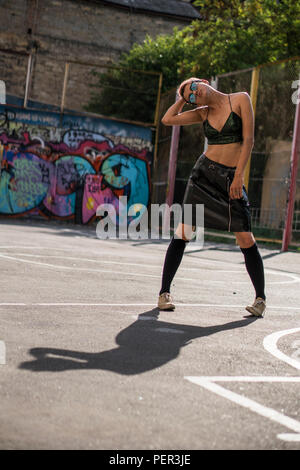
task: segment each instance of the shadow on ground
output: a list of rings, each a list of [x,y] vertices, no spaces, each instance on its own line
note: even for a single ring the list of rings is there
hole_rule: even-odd
[[[51,348],[34,348],[28,351],[35,359],[21,363],[19,368],[35,372],[48,371],[56,372],[79,369],[93,369],[106,370],[125,375],[133,375],[143,373],[162,366],[178,356],[181,348],[188,345],[194,339],[208,336],[222,331],[245,327],[257,319],[251,316],[245,316],[242,320],[230,322],[224,324],[206,327],[202,327],[159,321],[159,309],[155,308],[139,315],[138,319],[119,333],[116,337],[117,347],[110,350],[93,353]]]

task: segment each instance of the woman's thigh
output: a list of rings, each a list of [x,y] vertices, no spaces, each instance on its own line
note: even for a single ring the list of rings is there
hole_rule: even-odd
[[[234,232],[238,245],[242,248],[250,248],[256,241],[252,232]],[[196,227],[185,224],[180,223],[177,227],[175,233],[177,237],[187,241],[190,241],[194,233]]]
[[[237,242],[241,249],[242,248],[249,248],[254,245],[254,244],[256,241],[254,237],[252,232],[234,232],[234,234],[236,237]]]
[[[175,232],[175,236],[176,234],[177,238],[180,238],[186,241],[190,241],[194,233],[195,229],[195,227],[193,226],[181,223],[179,223]]]

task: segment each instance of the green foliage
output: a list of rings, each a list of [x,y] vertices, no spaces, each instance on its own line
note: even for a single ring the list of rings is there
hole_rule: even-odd
[[[206,20],[195,22],[189,27],[196,39],[196,47],[200,52],[190,66],[199,68],[199,73],[207,72],[209,76],[245,68],[298,55],[300,51],[300,3],[293,0],[216,0],[212,2],[208,0],[196,0],[194,5],[200,7],[200,11]]]
[[[98,85],[94,86],[94,91],[92,91],[90,101],[85,110],[113,117],[151,123],[154,121],[154,113],[157,96],[156,91],[158,81],[157,76],[149,75],[142,75],[134,71],[121,68],[122,69],[110,69],[105,73],[100,73],[94,72],[98,79]]]
[[[153,122],[158,86],[158,77],[130,71],[134,70],[163,72],[162,92],[172,89],[184,79],[190,76],[209,78],[218,74],[250,67],[300,54],[300,2],[292,0],[195,0],[194,5],[199,8],[202,18],[180,31],[175,27],[172,35],[160,35],[155,38],[147,36],[142,44],[134,44],[129,53],[123,55],[118,65],[125,70],[114,70],[98,75],[99,81],[98,86],[102,91],[97,90],[93,93],[87,109],[107,115],[146,122]]]
[[[134,44],[130,52],[122,55],[118,65],[119,69],[110,69],[105,73],[93,72],[98,78],[98,83],[91,95],[89,105],[85,108],[89,111],[116,117],[149,123],[154,122],[154,118],[159,82],[159,73],[163,74],[162,92],[176,86],[180,79],[179,68],[184,59],[186,53],[185,40],[182,33],[175,28],[173,35],[161,35],[152,39],[148,34],[142,44]],[[151,74],[146,72],[157,72],[157,74]]]

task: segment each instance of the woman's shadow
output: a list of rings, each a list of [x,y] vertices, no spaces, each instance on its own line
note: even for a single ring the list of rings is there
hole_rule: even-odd
[[[36,359],[21,363],[19,368],[37,372],[42,371],[49,371],[56,372],[74,369],[95,369],[106,370],[125,375],[133,375],[142,373],[159,367],[176,358],[179,354],[181,347],[185,346],[194,339],[208,336],[222,331],[244,327],[257,319],[246,315],[245,319],[214,326],[202,327],[158,321],[159,309],[155,308],[139,315],[137,320],[119,333],[116,337],[117,347],[110,350],[93,353],[51,348],[34,348],[29,351]]]

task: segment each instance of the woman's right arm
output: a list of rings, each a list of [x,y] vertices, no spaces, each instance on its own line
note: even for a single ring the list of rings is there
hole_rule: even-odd
[[[202,122],[202,116],[201,118],[200,108],[197,108],[181,113],[183,107],[186,101],[181,97],[181,98],[169,108],[163,117],[161,121],[163,124],[168,126],[173,125],[187,125]]]

